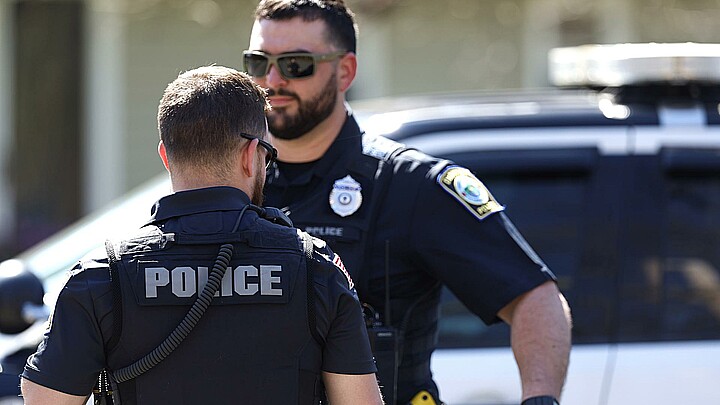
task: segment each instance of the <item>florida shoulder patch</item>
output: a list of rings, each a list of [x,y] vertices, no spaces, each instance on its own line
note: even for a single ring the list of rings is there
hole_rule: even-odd
[[[476,217],[481,220],[485,218],[492,213],[504,210],[504,207],[497,202],[482,182],[475,177],[468,169],[456,165],[452,165],[445,168],[437,177],[437,183],[447,192],[451,195]]]

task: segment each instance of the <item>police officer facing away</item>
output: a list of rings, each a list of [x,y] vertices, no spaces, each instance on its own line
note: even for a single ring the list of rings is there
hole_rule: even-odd
[[[416,151],[381,137],[362,133],[344,98],[356,75],[356,26],[352,13],[341,0],[262,0],[257,7],[248,50],[244,52],[244,68],[267,91],[273,109],[268,117],[273,142],[279,151],[279,162],[269,171],[265,189],[267,204],[282,208],[299,228],[323,238],[341,255],[357,285],[360,299],[374,315],[371,330],[377,321],[397,331],[399,338],[395,343],[399,358],[377,356],[378,374],[385,399],[388,403],[439,403],[439,393],[430,373],[430,357],[435,347],[441,285],[447,285],[462,302],[488,324],[503,321],[511,326],[511,343],[520,372],[523,404],[552,404],[559,398],[566,374],[571,343],[569,308],[557,287],[554,275],[521,237],[485,186],[467,169]]]
[[[106,245],[107,253],[94,253],[76,265],[59,298],[43,341],[28,361],[22,376],[22,390],[26,404],[83,404],[102,369],[108,370],[116,404],[228,404],[317,404],[323,381],[332,404],[382,404],[360,305],[340,260],[323,242],[289,226],[289,221],[277,210],[260,208],[266,168],[273,161],[276,151],[263,139],[267,133],[265,93],[247,75],[225,67],[211,66],[184,72],[166,88],[159,108],[160,156],[169,173],[174,193],[158,200],[146,225],[127,239]]]

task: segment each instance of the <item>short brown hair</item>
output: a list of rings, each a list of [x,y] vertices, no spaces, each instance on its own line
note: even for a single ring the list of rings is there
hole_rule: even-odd
[[[234,157],[247,140],[238,135],[242,132],[263,139],[267,131],[266,122],[266,114],[270,109],[265,90],[260,87],[246,74],[230,68],[212,65],[198,68],[182,73],[168,85],[159,104],[157,117],[159,134],[167,153],[168,161],[183,168],[191,167],[225,179],[229,174]]]
[[[255,14],[255,20],[288,20],[299,16],[305,21],[311,21],[320,20],[324,21],[328,29],[326,40],[334,45],[339,50],[357,53],[357,34],[358,30],[353,13],[345,4],[343,0],[261,0],[256,9]]]

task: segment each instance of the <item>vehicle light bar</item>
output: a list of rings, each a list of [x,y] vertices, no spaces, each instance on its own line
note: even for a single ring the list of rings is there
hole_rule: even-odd
[[[680,86],[692,83],[720,84],[720,44],[680,43],[658,43],[636,44],[627,43],[610,45],[585,45],[576,47],[554,48],[548,54],[550,82],[559,87],[612,87],[659,84]]]

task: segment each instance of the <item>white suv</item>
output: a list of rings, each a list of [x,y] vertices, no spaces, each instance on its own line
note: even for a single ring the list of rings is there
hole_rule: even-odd
[[[720,403],[720,263],[720,54],[717,46],[693,44],[597,46],[555,50],[551,56],[553,77],[560,86],[578,88],[543,91],[420,97],[352,103],[364,129],[383,134],[433,155],[446,157],[473,170],[489,187],[518,228],[555,273],[574,313],[573,348],[562,404],[691,404]],[[509,346],[508,327],[501,325],[487,327],[446,292],[440,326],[440,346],[431,362],[443,399],[449,404],[519,404],[519,377]],[[116,206],[18,257],[45,281],[46,303],[51,305],[63,273],[77,258],[101,242],[110,230],[135,226],[145,215],[150,202],[169,189],[161,179]],[[22,333],[27,340],[0,335],[0,357],[38,342],[41,324]]]

